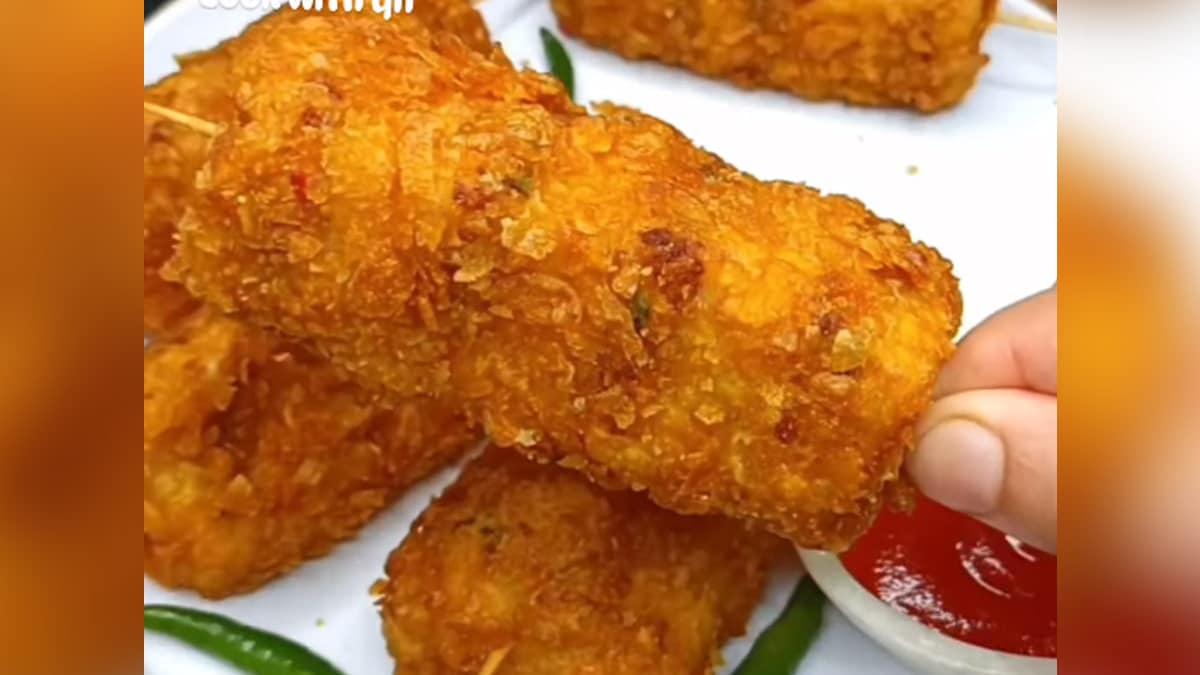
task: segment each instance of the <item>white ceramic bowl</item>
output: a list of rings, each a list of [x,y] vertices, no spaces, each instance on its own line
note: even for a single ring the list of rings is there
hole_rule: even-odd
[[[1047,675],[1057,673],[1057,659],[1017,655],[976,646],[947,636],[908,617],[879,600],[855,580],[845,568],[837,556],[829,553],[801,549],[800,555],[809,573],[828,598],[853,624],[916,672],[932,675]]]

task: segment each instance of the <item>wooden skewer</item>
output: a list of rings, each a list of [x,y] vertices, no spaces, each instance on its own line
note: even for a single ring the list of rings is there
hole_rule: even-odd
[[[184,113],[153,103],[144,101],[144,110],[209,136],[217,136],[222,130],[221,125],[195,116]]]
[[[996,23],[1046,33],[1053,34],[1057,34],[1057,26],[1056,22],[1020,15],[1004,13],[1000,13],[996,19]]]
[[[501,663],[513,646],[509,645],[495,650],[490,653],[479,671],[479,675],[493,675],[499,667]]]

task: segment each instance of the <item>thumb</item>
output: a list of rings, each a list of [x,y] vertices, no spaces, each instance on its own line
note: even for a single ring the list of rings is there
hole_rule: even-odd
[[[973,516],[1028,543],[1048,551],[1055,551],[1057,510],[1057,397],[1022,389],[982,389],[957,393],[938,400],[917,426],[918,444],[907,465],[910,476],[925,495],[951,508]]]

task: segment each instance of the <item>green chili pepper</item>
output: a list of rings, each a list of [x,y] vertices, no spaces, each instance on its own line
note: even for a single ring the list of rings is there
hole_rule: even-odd
[[[504,180],[506,184],[520,193],[525,196],[529,196],[534,190],[535,186],[535,182],[533,178],[528,176],[520,176]]]
[[[640,335],[645,331],[649,324],[652,310],[650,304],[649,299],[642,289],[638,289],[634,294],[631,302],[630,309],[634,328],[636,333]]]
[[[791,675],[806,653],[817,635],[822,622],[824,596],[810,577],[804,577],[797,586],[780,616],[758,637],[749,653],[736,669],[732,675]]]
[[[187,608],[163,605],[144,605],[144,628],[176,638],[213,656],[227,662],[252,675],[343,675],[340,671],[324,659],[306,648],[285,638],[235,621],[220,615]]]
[[[573,65],[567,52],[555,35],[545,28],[540,28],[540,34],[546,56],[549,62],[551,72],[564,86],[569,96],[574,100],[575,89]]]

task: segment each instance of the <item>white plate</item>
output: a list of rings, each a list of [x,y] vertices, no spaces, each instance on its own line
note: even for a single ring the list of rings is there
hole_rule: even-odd
[[[1057,277],[1056,41],[1053,37],[997,25],[984,43],[993,60],[966,102],[952,111],[929,117],[904,112],[850,108],[839,104],[811,104],[777,92],[747,92],[652,63],[632,63],[564,39],[575,68],[579,101],[608,100],[637,107],[675,125],[701,145],[761,178],[802,181],[823,190],[854,195],[882,216],[907,224],[915,237],[935,246],[956,265],[964,297],[964,326],[969,328],[1003,305],[1051,285]],[[167,591],[146,579],[143,602],[180,604],[212,609],[298,640],[329,658],[349,675],[382,674],[393,670],[367,588],[380,575],[386,555],[403,538],[412,519],[454,475],[449,470],[410,491],[407,497],[367,527],[355,541],[254,593],[213,604],[192,594]],[[144,82],[152,82],[174,70],[173,55],[206,47],[235,34],[261,11],[200,8],[197,0],[177,0],[147,21],[144,33]],[[797,672],[802,675],[855,674],[901,675],[909,672],[834,612],[828,609],[823,633]],[[515,63],[547,69],[536,29],[556,25],[545,0],[488,0],[480,7],[493,33]],[[152,675],[217,675],[234,671],[167,639],[147,633],[144,644],[144,669]],[[795,569],[779,570],[761,607],[752,618],[750,636],[727,644],[724,658],[732,666],[742,658],[756,634],[778,613],[798,575]],[[1028,0],[1011,0],[1005,8],[1013,12],[1047,16]]]

